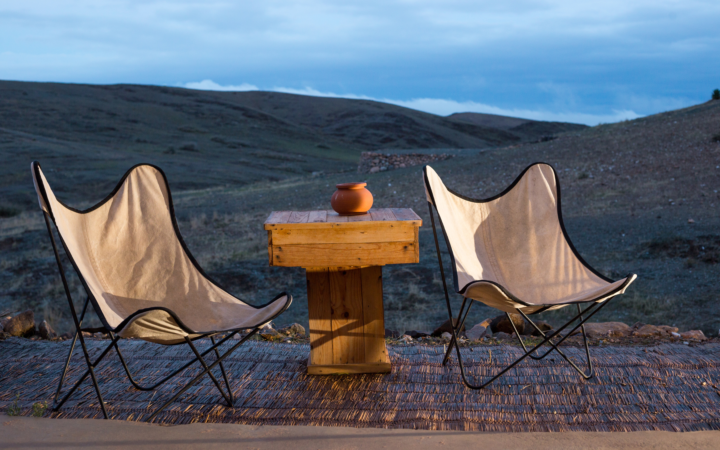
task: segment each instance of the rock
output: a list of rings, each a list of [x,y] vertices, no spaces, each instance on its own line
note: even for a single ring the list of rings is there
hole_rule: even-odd
[[[400,333],[399,332],[395,330],[385,329],[385,338],[398,338],[400,337]]]
[[[487,328],[484,326],[480,324],[476,324],[474,327],[469,330],[468,330],[466,334],[468,339],[473,340],[478,340],[485,336],[487,333]]]
[[[495,339],[502,340],[508,340],[512,339],[512,335],[501,331],[500,332],[494,333],[493,336]]]
[[[509,334],[511,334],[516,331],[513,329],[512,325],[508,319],[507,315],[503,314],[494,318],[491,323],[490,327],[493,333],[503,332]],[[520,314],[512,313],[509,316],[517,328],[518,333],[523,334],[525,327],[525,320]]]
[[[423,337],[427,337],[431,335],[431,333],[423,331],[413,330],[409,330],[411,331],[406,331],[405,334],[413,338],[413,339],[417,339]]]
[[[681,338],[681,335],[679,333],[675,332],[671,332],[670,334],[674,337],[677,338]]]
[[[632,330],[627,324],[620,322],[601,322],[599,323],[586,323],[584,326],[588,337],[597,339],[611,337],[619,337],[628,336]]]
[[[638,337],[644,338],[651,337],[657,337],[670,335],[671,332],[677,332],[679,328],[667,326],[644,325],[633,331],[632,335]]]
[[[40,325],[38,329],[39,336],[43,339],[51,339],[56,337],[57,335],[53,329],[46,320],[43,320]]]
[[[442,335],[442,333],[446,332],[450,334],[452,332],[452,328],[451,324],[450,319],[449,319],[445,321],[445,322],[432,332],[431,336],[436,337],[438,337]],[[457,324],[457,319],[454,318],[452,323],[455,325]],[[463,324],[463,326],[460,331],[462,331],[461,332],[465,330],[465,326]]]
[[[547,334],[548,332],[553,330],[553,326],[544,321],[535,321],[535,324],[542,332]],[[531,325],[526,323],[525,327],[525,331],[522,335],[541,336],[541,334]],[[529,334],[528,332],[530,328],[531,332]]]
[[[690,340],[703,341],[707,339],[703,332],[700,330],[690,330],[692,331],[688,331],[681,333],[680,334],[681,338]]]
[[[268,328],[263,328],[259,333],[261,337],[267,340],[272,340],[277,338],[280,337],[280,333],[276,330],[270,327],[266,327]]]
[[[7,316],[1,319],[0,320],[0,328],[4,328],[5,324],[9,321],[10,321],[12,317],[11,316]]]
[[[301,325],[297,323],[290,324],[292,325],[284,327],[279,330],[282,334],[294,336],[299,336],[306,337],[306,332],[305,328]]]
[[[32,333],[35,329],[34,314],[32,310],[26,310],[7,321],[4,326],[4,332],[12,336],[24,336]]]
[[[413,338],[410,336],[406,334],[405,334],[399,339],[402,341],[406,343],[410,343],[413,342]]]
[[[445,340],[449,341],[453,338],[452,337],[451,333],[447,332],[443,332],[440,337]]]

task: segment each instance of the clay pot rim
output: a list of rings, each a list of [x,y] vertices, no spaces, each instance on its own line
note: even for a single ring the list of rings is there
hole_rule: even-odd
[[[349,182],[351,183],[346,183],[336,184],[336,188],[339,189],[359,189],[364,187],[368,185],[367,184],[366,182]]]

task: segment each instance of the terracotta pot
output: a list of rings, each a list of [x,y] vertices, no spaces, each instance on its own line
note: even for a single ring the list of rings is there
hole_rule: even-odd
[[[368,210],[372,207],[373,201],[373,196],[365,187],[368,183],[360,182],[355,183],[345,183],[336,185],[337,190],[333,195],[331,199],[331,206],[339,215],[357,215],[366,214]]]

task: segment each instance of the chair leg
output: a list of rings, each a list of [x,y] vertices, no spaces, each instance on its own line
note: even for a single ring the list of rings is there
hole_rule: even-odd
[[[66,375],[72,355],[74,351],[75,346],[78,336],[77,330],[74,335],[62,373],[59,381],[54,400],[54,403],[57,403]],[[89,296],[85,302],[79,321],[81,326],[89,303]]]
[[[468,300],[468,297],[463,297],[463,302],[461,306],[459,314],[456,322],[454,324],[452,318],[450,318],[451,327],[457,327],[457,334],[461,331],[464,325],[471,306],[473,301],[471,299],[463,318],[463,311]],[[456,342],[453,333],[453,335],[446,351],[444,359],[442,364],[446,365],[448,360],[451,355],[452,350]]]
[[[188,383],[170,399],[164,404],[154,411],[145,422],[152,422],[157,415],[171,404],[181,395],[200,380],[204,375],[210,372],[215,366],[219,364],[245,342],[259,331],[259,328],[254,328],[249,334],[244,337],[236,344],[228,350],[214,362],[208,366],[192,380]],[[218,345],[222,344],[238,331],[222,339]]]
[[[555,350],[562,354],[557,347],[566,339],[579,328],[583,328],[584,323],[610,302],[611,299],[599,304],[597,303],[591,305],[582,312],[578,306],[579,314],[550,335],[543,335],[544,340],[525,353],[515,361],[485,382],[477,385],[470,383],[467,378],[465,369],[462,361],[462,357],[459,346],[455,347],[462,379],[465,385],[471,389],[483,389],[533,353],[542,346],[549,343]],[[572,323],[579,319],[581,322],[565,335],[564,334],[556,344],[550,343],[550,340],[560,335],[560,333]],[[586,339],[585,343],[586,353],[591,372],[588,376],[581,371],[566,357],[564,358],[580,372],[583,377],[588,378],[592,377],[592,368],[590,360],[589,348]],[[453,333],[457,340],[456,331],[453,327]],[[587,316],[583,318],[583,314],[587,313],[592,310]]]
[[[234,402],[234,398],[233,394],[224,365],[221,360],[219,364],[221,371],[223,377],[227,388],[230,399],[230,406],[233,406]],[[216,360],[220,358],[220,355],[216,346],[214,350]],[[214,336],[211,336],[210,338],[213,345],[214,346],[216,345]]]
[[[229,407],[233,407],[233,403],[231,398],[224,392],[218,381],[210,369],[205,361],[192,343],[192,341],[186,336],[185,338],[186,342],[198,359],[211,379],[227,402]],[[227,377],[225,377],[226,384],[229,391],[229,383],[227,383]],[[223,371],[223,375],[225,375],[224,370]],[[219,364],[222,364],[221,360]]]

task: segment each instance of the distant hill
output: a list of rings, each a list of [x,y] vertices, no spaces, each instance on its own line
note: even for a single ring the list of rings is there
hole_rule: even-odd
[[[456,113],[446,117],[454,121],[486,127],[499,129],[507,131],[517,136],[523,141],[534,140],[544,137],[553,136],[559,133],[579,131],[588,128],[586,125],[561,122],[555,122],[539,121],[498,115],[479,113],[465,112],[467,113]]]
[[[269,92],[223,92],[140,85],[91,85],[0,81],[0,151],[6,153],[5,164],[0,169],[0,192],[8,203],[28,206],[34,202],[23,184],[21,189],[16,177],[25,175],[29,161],[38,158],[45,166],[61,170],[59,189],[69,188],[75,183],[93,186],[93,190],[106,191],[124,169],[138,162],[152,162],[163,166],[182,189],[196,189],[231,184],[244,185],[263,180],[275,180],[317,172],[329,172],[354,169],[362,150],[425,148],[486,148],[537,140],[538,136],[583,126],[528,121],[492,115],[495,124],[520,120],[520,126],[532,125],[540,128],[528,130],[482,123],[473,118],[481,116],[472,113],[443,117],[376,101],[315,97]]]

